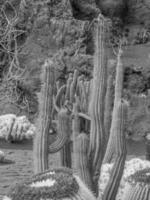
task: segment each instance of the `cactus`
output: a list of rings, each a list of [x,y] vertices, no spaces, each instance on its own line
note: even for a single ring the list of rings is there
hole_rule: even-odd
[[[80,178],[76,175],[70,170],[66,168],[55,168],[41,173],[34,176],[27,181],[18,184],[11,188],[7,196],[4,197],[4,199],[17,200],[30,200],[28,199],[37,200],[45,199],[48,200],[56,199],[67,200],[96,200],[96,199],[92,193],[85,185]]]
[[[70,99],[70,90],[71,84],[73,80],[72,74],[69,74],[69,79],[68,77],[66,89],[65,99],[68,100]]]
[[[73,136],[73,148],[74,160],[74,164],[73,168],[74,170],[77,174],[87,186],[90,189],[92,189],[91,179],[89,170],[89,166],[88,153],[89,140],[88,136],[84,133],[80,133],[81,129],[80,124],[81,123],[79,115],[78,116],[79,110],[79,100],[76,96],[76,100],[73,107],[73,120],[72,124]]]
[[[74,142],[76,146],[76,152],[74,152],[75,154],[75,169],[77,173],[78,177],[79,176],[89,189],[93,190],[92,186],[92,182],[90,173],[89,168],[88,152],[89,144],[89,140],[88,136],[84,133],[80,133],[77,138],[76,138]]]
[[[118,189],[123,172],[124,168],[125,161],[126,157],[126,147],[125,134],[124,129],[125,131],[126,123],[127,111],[128,107],[126,102],[121,100],[122,101],[119,101],[117,106],[116,107],[116,116],[114,120],[114,130],[115,134],[114,136],[115,154],[116,156],[114,165],[111,173],[109,182],[104,192],[104,200],[115,200],[117,195]],[[109,146],[108,147],[109,149]]]
[[[124,132],[126,124],[127,108],[128,108],[127,103],[121,100],[122,101],[119,101],[117,106],[116,107],[116,117],[114,120],[115,125],[114,123],[115,130],[114,128],[115,135],[114,135],[115,153],[116,157],[115,159],[115,163],[114,165],[111,173],[109,182],[104,192],[104,195],[103,200],[115,200],[117,195],[118,189],[123,172],[124,168],[125,161],[126,157],[126,145],[125,136],[125,132]],[[108,147],[109,149],[109,146]]]
[[[62,166],[65,167],[71,168],[72,167],[72,163],[71,150],[71,141],[68,141],[64,146],[60,152],[61,162]]]
[[[123,198],[123,200],[149,200],[150,198],[150,168],[146,168],[146,169],[138,171],[134,174],[129,177],[128,179],[128,183],[126,187],[125,188],[125,192]]]
[[[96,47],[95,58],[94,67],[93,86],[89,110],[90,110],[91,121],[90,138],[89,155],[89,159],[91,163],[93,182],[94,183],[93,188],[97,194],[98,189],[98,185],[97,184],[100,172],[100,168],[101,166],[104,153],[105,134],[104,131],[104,99],[105,95],[106,67],[106,54],[105,39],[106,33],[105,28],[105,20],[103,16],[99,15],[98,19],[98,23],[96,31],[96,39],[95,43]]]
[[[60,87],[55,98],[54,105],[57,112],[59,112],[60,108],[61,110],[62,102],[62,97],[65,93],[66,89],[66,85],[64,85]]]
[[[122,50],[119,50],[117,61],[116,75],[115,86],[114,103],[112,117],[111,127],[110,132],[110,136],[108,142],[108,148],[107,148],[103,162],[106,163],[107,163],[111,162],[114,154],[115,148],[114,144],[115,145],[113,141],[114,141],[115,131],[114,132],[115,126],[115,121],[114,121],[116,118],[117,113],[115,112],[117,111],[116,107],[118,103],[118,102],[121,98],[122,97],[123,81],[123,65],[121,60]]]
[[[114,75],[112,71],[113,71],[115,63],[116,63],[115,60],[108,60],[108,69],[107,67],[108,72],[107,75],[108,73],[107,87],[105,99],[105,106],[104,119],[104,123],[106,139],[106,143],[107,143],[109,136],[111,124],[112,115],[113,105],[113,99],[114,101],[113,95],[114,97],[113,85]]]
[[[123,52],[121,48],[119,48],[119,51],[117,56],[117,60],[116,73],[115,87],[115,91],[114,104],[114,108],[117,104],[118,100],[119,100],[122,98],[123,82],[124,71],[123,64],[121,59]]]
[[[58,131],[57,131],[58,133],[56,137],[56,140],[50,145],[49,146],[49,153],[55,153],[61,149],[69,139],[71,130],[70,125],[70,113],[67,108],[63,108],[59,111],[58,116]]]
[[[38,132],[35,137],[34,140],[33,155],[34,153],[34,172],[36,173],[44,171],[47,169],[48,169],[48,141],[49,127],[50,129],[52,118],[51,120],[52,103],[53,105],[52,98],[53,94],[54,78],[54,71],[53,64],[51,60],[47,60],[43,67],[42,79],[43,83],[41,91],[41,98],[39,101],[40,106],[39,111],[40,111],[39,115],[38,124]]]
[[[66,117],[60,118],[60,108],[64,105],[68,110],[69,112],[70,107],[69,102],[73,103],[76,89],[77,82],[78,72],[76,69],[73,76],[73,79],[71,73],[67,82],[67,86],[65,85],[60,88],[56,97],[55,106],[58,112],[59,119],[58,120],[58,135],[60,139],[55,141],[57,142],[51,145],[50,146],[51,149],[49,149],[51,153],[59,150],[62,148],[61,153],[61,162],[63,166],[67,167],[71,167],[71,146],[70,141],[69,143],[71,133],[70,124],[70,114],[72,113],[67,112],[66,115]],[[63,95],[66,97],[62,105],[61,102],[62,95]],[[62,120],[64,121],[62,124]],[[68,106],[69,104],[69,108]]]
[[[80,133],[80,119],[78,114],[79,108],[79,100],[77,97],[76,100],[73,106],[73,113],[72,128],[73,144],[73,148],[74,158],[75,161],[76,157],[76,153],[74,153],[78,150],[77,149],[76,139]],[[75,168],[75,165],[74,166],[73,168]],[[73,163],[75,164],[75,162]]]
[[[74,97],[77,85],[78,71],[79,70],[76,70],[74,71],[73,80],[70,87],[70,102],[73,103],[74,101]]]

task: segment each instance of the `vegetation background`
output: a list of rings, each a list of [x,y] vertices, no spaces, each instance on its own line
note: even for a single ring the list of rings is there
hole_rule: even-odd
[[[0,114],[13,113],[17,115],[26,115],[34,124],[38,113],[38,102],[35,94],[40,91],[40,69],[46,58],[52,58],[55,63],[57,81],[62,82],[66,81],[67,74],[76,68],[88,78],[92,76],[94,47],[93,26],[93,19],[100,11],[104,14],[113,19],[112,31],[112,35],[109,48],[110,49],[109,56],[115,58],[115,47],[119,37],[124,37],[124,51],[123,62],[125,67],[124,82],[124,96],[130,100],[130,106],[128,132],[129,138],[140,141],[135,145],[130,152],[141,156],[145,148],[142,145],[139,153],[135,147],[142,139],[144,133],[150,131],[150,103],[149,99],[150,79],[150,26],[149,22],[150,14],[150,2],[147,0],[127,0],[120,3],[119,7],[116,7],[117,0],[98,1],[90,0],[54,0],[56,1],[48,0],[1,0],[0,3]],[[0,174],[2,174],[0,182],[0,194],[4,194],[11,183],[29,177],[32,173],[32,165],[31,144],[10,144],[6,145],[0,144],[10,159],[15,161],[15,164],[6,166],[0,166]],[[53,164],[59,160],[53,159],[54,163],[49,164]],[[130,141],[129,149],[132,142]]]

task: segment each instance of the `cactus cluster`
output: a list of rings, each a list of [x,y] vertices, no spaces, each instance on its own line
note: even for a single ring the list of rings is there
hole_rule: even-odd
[[[140,170],[138,171],[134,174],[128,177],[128,183],[125,189],[125,194],[123,198],[123,200],[133,200],[131,199],[138,200],[149,200],[150,198],[150,168],[145,168],[147,169]]]
[[[45,70],[44,82],[42,92],[43,101],[40,108],[39,121],[40,128],[34,142],[35,170],[36,173],[45,171],[48,167],[48,153],[54,153],[60,150],[61,154],[62,165],[68,167],[73,168],[73,174],[68,173],[67,178],[71,180],[71,183],[75,183],[75,188],[79,189],[68,196],[61,196],[61,199],[77,199],[94,200],[97,196],[99,200],[115,200],[123,173],[126,156],[126,146],[125,135],[126,121],[128,105],[126,101],[122,99],[123,81],[123,76],[122,51],[120,46],[118,53],[116,65],[116,75],[114,91],[112,95],[113,79],[114,81],[113,73],[107,80],[107,68],[110,63],[106,56],[107,54],[106,38],[107,34],[107,20],[100,14],[96,20],[95,55],[94,63],[93,80],[88,80],[75,69],[74,74],[70,74],[65,84],[61,86],[57,85],[57,89],[55,97],[53,91],[54,85],[54,76],[52,68],[53,65],[49,63]],[[99,190],[98,185],[102,164],[107,163],[112,161],[113,158],[114,163],[109,182],[106,187],[103,197],[98,194]],[[52,123],[52,117],[57,125],[57,133],[56,140],[49,145],[48,140],[48,131]],[[60,189],[56,187],[54,193],[52,188],[48,191],[44,189],[34,195],[39,199],[40,194],[44,193],[46,199],[57,199],[57,190],[59,195]],[[48,174],[48,179],[52,178],[51,172],[44,172]],[[38,178],[39,182],[45,175],[40,174]],[[26,195],[29,196],[32,191],[27,189]],[[73,154],[71,151],[71,139],[73,143]],[[75,178],[75,182],[73,182],[72,176]],[[54,169],[55,174],[58,171]],[[18,188],[16,191],[20,194]],[[66,192],[65,188],[63,192]],[[114,62],[112,63],[114,67]]]
[[[112,93],[113,81],[114,79],[113,74],[107,79],[107,68],[109,64],[114,67],[115,63],[108,60],[106,56],[107,55],[106,40],[106,19],[101,15],[98,16],[96,24],[95,53],[93,77],[93,80],[86,80],[84,76],[79,74],[79,73],[76,69],[73,74],[69,74],[66,84],[57,87],[56,95],[53,99],[53,103],[55,112],[55,119],[57,123],[57,134],[56,141],[49,146],[49,153],[54,153],[61,150],[61,155],[62,165],[68,167],[73,167],[74,173],[78,175],[89,189],[97,196],[99,191],[98,184],[102,163],[106,161],[111,161],[112,155],[114,156],[115,162],[109,184],[108,184],[104,193],[104,200],[113,198],[115,199],[123,172],[126,155],[126,148],[124,132],[126,119],[127,105],[122,99],[123,67],[121,59],[122,52],[120,48],[117,59],[116,76],[114,94]],[[71,152],[70,144],[71,138],[73,143],[73,155]],[[114,95],[114,104],[112,97]],[[107,100],[107,104],[105,104],[105,100]],[[72,159],[74,163],[70,163]],[[112,105],[113,107],[113,114],[112,111]]]

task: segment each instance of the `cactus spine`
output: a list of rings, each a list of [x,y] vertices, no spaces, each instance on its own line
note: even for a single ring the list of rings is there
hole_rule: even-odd
[[[96,29],[96,39],[95,43],[96,47],[95,57],[94,68],[94,74],[92,94],[91,98],[90,107],[91,124],[90,135],[89,160],[90,158],[92,173],[93,181],[94,185],[93,186],[93,191],[94,189],[97,194],[98,188],[97,184],[100,172],[100,168],[101,166],[104,153],[105,134],[104,131],[104,121],[103,117],[104,113],[104,103],[105,91],[106,71],[106,54],[105,39],[106,33],[105,28],[105,23],[104,19],[102,15],[99,15],[98,19],[98,23]]]
[[[112,120],[111,124],[110,135],[108,142],[108,148],[107,148],[103,162],[106,163],[111,162],[112,159],[114,154],[115,148],[114,138],[115,134],[115,121],[114,121],[116,118],[117,112],[116,114],[117,110],[116,107],[122,96],[123,82],[123,65],[121,60],[122,50],[119,50],[118,56],[117,59],[116,77],[115,84],[115,91],[114,104],[112,116]]]
[[[34,156],[34,171],[35,173],[42,172],[48,169],[48,137],[49,129],[51,125],[51,121],[52,121],[51,116],[53,100],[52,97],[53,97],[54,75],[53,62],[52,64],[51,60],[49,60],[44,64],[43,69],[43,79],[42,77],[43,83],[41,91],[41,98],[39,102],[40,106],[39,112],[40,111],[39,115],[38,128],[38,135],[37,133],[34,139],[34,152],[33,150]]]
[[[114,165],[111,173],[109,182],[105,190],[103,200],[115,200],[117,195],[118,189],[123,172],[124,168],[125,161],[126,157],[126,147],[125,134],[124,132],[126,124],[127,109],[128,107],[126,102],[120,101],[119,100],[117,107],[116,105],[117,114],[115,119],[114,120],[114,127],[115,137],[114,135],[115,150],[116,156],[115,163]]]

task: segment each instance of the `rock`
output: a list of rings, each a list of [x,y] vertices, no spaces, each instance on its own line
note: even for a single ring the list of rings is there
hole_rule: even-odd
[[[1,139],[5,139],[7,141],[21,141],[25,139],[31,139],[35,135],[36,129],[34,125],[30,123],[26,116],[22,116],[18,117],[17,116],[12,114],[7,114],[9,115],[4,115],[0,116],[0,137]]]
[[[4,115],[0,116],[0,139],[2,139],[9,140],[11,133],[12,130],[11,130],[14,123],[16,119],[16,115],[12,114],[6,114],[8,115]]]
[[[0,149],[0,163],[4,161],[5,157],[4,151],[3,153]]]

